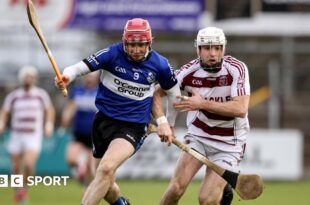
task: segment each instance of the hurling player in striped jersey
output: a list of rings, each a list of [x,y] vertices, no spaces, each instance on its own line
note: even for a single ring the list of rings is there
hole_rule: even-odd
[[[62,89],[75,79],[75,78],[97,70],[101,71],[100,81],[96,98],[95,103],[98,110],[93,122],[92,133],[93,155],[96,163],[96,171],[94,179],[85,191],[82,201],[82,205],[94,205],[99,204],[102,199],[113,205],[120,205],[129,204],[128,200],[120,195],[120,189],[115,180],[117,168],[120,166],[138,150],[143,143],[146,136],[147,126],[150,121],[153,101],[153,96],[155,89],[155,83],[159,84],[161,88],[165,91],[169,99],[173,102],[177,95],[180,95],[180,90],[172,69],[167,59],[152,49],[152,35],[151,28],[147,20],[139,18],[135,18],[127,21],[123,33],[122,42],[110,45],[76,64],[65,68],[62,75],[62,81],[55,80],[57,87]],[[165,116],[163,115],[154,115],[158,126],[158,133],[162,140],[170,145],[173,137],[171,129]],[[171,102],[168,107],[173,107]]]
[[[18,71],[19,87],[11,91],[5,98],[0,114],[0,137],[9,123],[10,136],[7,145],[8,153],[10,154],[12,165],[12,174],[16,175],[23,174],[24,186],[15,188],[14,201],[17,203],[26,203],[28,200],[28,196],[27,177],[35,175],[35,171],[36,163],[40,155],[42,148],[43,137],[52,137],[54,128],[55,112],[54,106],[47,91],[37,86],[39,74],[37,68],[30,65],[25,65]]]
[[[198,57],[182,67],[175,72],[179,86],[186,96],[178,96],[181,101],[175,103],[174,107],[182,112],[187,112],[187,126],[188,130],[183,140],[188,146],[206,156],[214,163],[230,171],[239,172],[239,164],[243,157],[245,149],[246,138],[249,134],[248,109],[250,94],[250,86],[247,66],[239,60],[231,56],[225,55],[226,38],[222,29],[214,27],[206,27],[198,32],[196,43],[196,50]],[[203,165],[202,163],[187,153],[183,152],[178,160],[174,174],[167,189],[162,198],[160,205],[177,205],[180,199],[193,178]],[[198,197],[200,205],[230,205],[233,197],[233,193],[230,187],[223,178],[210,169],[206,169]],[[157,115],[162,114],[160,97],[164,94],[161,89],[157,89],[154,96],[154,106],[159,107],[155,110]],[[169,123],[173,128],[176,116],[168,111],[167,116]]]

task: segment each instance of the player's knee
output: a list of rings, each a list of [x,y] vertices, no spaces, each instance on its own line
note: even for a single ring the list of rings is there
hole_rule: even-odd
[[[186,189],[186,186],[183,185],[179,183],[175,183],[170,185],[170,190],[169,188],[170,195],[171,195],[175,198],[180,198],[184,193]]]
[[[100,166],[100,164],[96,171],[96,175],[94,176],[99,177],[111,177],[113,176],[115,172],[115,168],[112,164],[108,163],[104,163],[104,164]]]
[[[66,158],[67,163],[71,166],[76,166],[77,164],[77,162],[76,157],[70,156],[72,155],[67,155]]]
[[[66,156],[66,160],[69,165],[74,166],[78,164],[78,152],[72,148],[72,145],[70,148],[70,145],[67,149]]]
[[[220,203],[221,197],[221,193],[217,194],[215,193],[217,192],[213,192],[208,194],[201,192],[199,195],[199,204],[202,205],[218,205]]]

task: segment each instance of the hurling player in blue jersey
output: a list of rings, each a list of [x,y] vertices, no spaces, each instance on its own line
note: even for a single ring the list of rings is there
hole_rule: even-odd
[[[65,129],[67,129],[70,125],[72,128],[72,139],[67,147],[66,154],[66,158],[67,162],[72,168],[73,174],[77,179],[81,183],[85,185],[89,183],[93,177],[92,166],[92,143],[91,136],[92,122],[96,113],[98,109],[96,107],[94,102],[96,97],[98,86],[98,81],[99,79],[98,72],[94,72],[85,76],[82,80],[82,82],[75,86],[70,90],[69,100],[67,102],[63,110],[61,120],[61,126],[59,130],[63,133]]]
[[[114,44],[96,53],[76,64],[65,68],[62,75],[62,82],[55,79],[57,87],[62,89],[75,79],[75,78],[97,70],[101,70],[100,82],[95,103],[99,111],[96,115],[93,124],[92,131],[93,155],[96,159],[96,170],[95,177],[85,192],[82,202],[83,205],[96,205],[100,203],[101,199],[105,199],[109,203],[115,205],[120,205],[129,204],[128,200],[120,196],[120,190],[115,181],[116,173],[117,168],[136,152],[143,143],[146,133],[152,109],[154,89],[157,82],[166,93],[169,100],[168,108],[173,107],[173,102],[177,95],[181,94],[175,77],[167,59],[162,56],[151,48],[152,42],[152,35],[150,26],[148,21],[140,18],[136,18],[127,21],[123,33],[122,42]],[[169,125],[165,116],[154,116],[158,125],[158,133],[162,140],[170,145],[172,142],[173,135]]]

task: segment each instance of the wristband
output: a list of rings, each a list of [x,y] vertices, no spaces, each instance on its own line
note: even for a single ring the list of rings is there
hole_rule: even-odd
[[[168,121],[166,117],[164,116],[162,116],[156,119],[157,126],[158,125],[165,123],[168,123]]]

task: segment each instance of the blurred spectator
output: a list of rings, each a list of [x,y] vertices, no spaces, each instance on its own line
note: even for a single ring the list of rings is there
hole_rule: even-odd
[[[55,114],[54,107],[47,92],[41,88],[36,86],[38,74],[37,69],[31,66],[25,66],[19,71],[18,76],[21,86],[8,94],[5,98],[0,117],[0,135],[4,132],[10,118],[10,137],[8,143],[8,152],[10,153],[12,162],[12,174],[21,174],[23,169],[24,187],[16,189],[14,199],[17,202],[22,202],[26,201],[28,197],[26,183],[27,176],[33,176],[35,173],[35,166],[41,150],[43,135],[49,137],[53,134]]]

